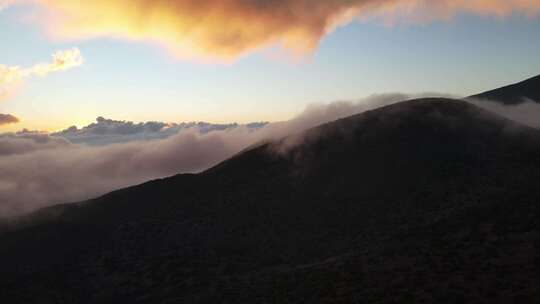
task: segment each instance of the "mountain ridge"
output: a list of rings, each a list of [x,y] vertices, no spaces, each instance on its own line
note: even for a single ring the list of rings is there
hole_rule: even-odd
[[[540,104],[540,74],[523,81],[485,92],[467,97],[469,98],[478,99],[482,99],[500,102],[507,105],[513,105],[520,104],[527,101],[532,101]]]
[[[5,298],[18,302],[110,302],[131,300],[135,302],[244,303],[324,303],[457,302],[504,303],[518,299],[522,302],[533,301],[538,295],[535,288],[540,282],[539,270],[535,263],[540,230],[538,221],[540,193],[535,181],[540,179],[540,131],[520,125],[463,101],[433,98],[407,101],[366,112],[310,129],[304,134],[257,146],[199,174],[179,175],[116,191],[91,201],[57,207],[60,215],[47,218],[38,224],[0,235],[0,265],[3,270],[0,286],[5,286]]]

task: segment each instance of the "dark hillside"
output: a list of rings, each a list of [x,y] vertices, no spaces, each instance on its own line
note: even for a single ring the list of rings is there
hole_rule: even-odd
[[[534,303],[540,299],[540,145],[540,131],[519,125],[462,101],[446,99],[420,99],[388,106],[317,127],[300,136],[291,137],[246,151],[201,174],[177,176],[118,191],[88,202],[53,207],[34,216],[35,225],[27,224],[0,236],[0,294],[11,303],[112,303],[125,302],[148,303],[423,303]]]
[[[507,86],[479,94],[469,97],[472,98],[483,99],[500,102],[504,104],[512,105],[513,104],[519,104],[529,100],[536,102],[540,102],[540,75],[536,76],[521,82]]]

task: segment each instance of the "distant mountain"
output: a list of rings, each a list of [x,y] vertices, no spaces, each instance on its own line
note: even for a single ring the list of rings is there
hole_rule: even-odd
[[[528,100],[534,101],[540,103],[540,75],[534,77],[521,82],[472,96],[469,98],[474,98],[491,100],[500,102],[504,104],[519,104],[524,102]]]
[[[536,303],[540,297],[540,186],[540,131],[519,125],[462,101],[445,99],[422,99],[403,102],[326,124],[298,135],[254,147],[201,174],[176,176],[117,191],[94,200],[44,209],[18,222],[0,236],[0,294],[6,303],[407,303]]]

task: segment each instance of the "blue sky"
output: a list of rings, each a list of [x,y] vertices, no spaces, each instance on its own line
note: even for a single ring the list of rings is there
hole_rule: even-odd
[[[42,77],[28,78],[11,98],[0,102],[0,113],[14,114],[23,120],[19,124],[0,127],[0,130],[14,130],[23,128],[55,130],[75,124],[80,126],[92,121],[98,116],[137,121],[157,120],[162,121],[199,121],[226,122],[271,121],[287,119],[303,110],[307,104],[359,98],[376,93],[399,92],[409,93],[434,92],[467,95],[525,79],[540,73],[540,18],[516,14],[503,18],[462,14],[446,21],[436,21],[421,23],[401,23],[391,26],[378,22],[353,22],[324,37],[319,48],[310,55],[298,60],[281,56],[273,56],[271,51],[258,52],[239,59],[233,63],[202,63],[176,58],[159,46],[145,42],[106,38],[82,40],[55,40],[50,38],[39,25],[20,18],[26,7],[14,7],[0,12],[0,64],[11,66],[31,66],[36,63],[49,61],[52,53],[58,50],[79,47],[86,61],[80,67]]]

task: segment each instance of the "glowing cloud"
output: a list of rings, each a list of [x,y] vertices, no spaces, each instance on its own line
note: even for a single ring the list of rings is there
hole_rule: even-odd
[[[0,100],[4,99],[10,96],[16,84],[26,78],[33,76],[45,76],[50,73],[67,70],[82,65],[84,60],[79,49],[74,48],[69,50],[59,51],[53,54],[53,60],[49,63],[40,63],[28,68],[23,68],[16,66],[12,66],[0,65]]]
[[[23,70],[21,72],[21,76],[26,77],[36,75],[41,76],[45,76],[50,73],[55,72],[67,70],[81,65],[83,64],[84,60],[79,49],[75,48],[63,51],[59,51],[53,54],[53,58],[52,63],[38,64],[29,69]]]
[[[8,99],[13,95],[22,77],[20,69],[17,67],[13,67],[2,65],[0,65],[0,101]]]
[[[17,67],[13,67],[2,65],[0,65],[0,85],[14,82],[18,80],[20,80],[21,76],[20,69]]]
[[[178,56],[230,61],[243,55],[266,47],[279,45],[297,54],[314,51],[323,37],[340,25],[348,23],[357,18],[383,18],[413,20],[447,19],[459,12],[466,12],[485,15],[504,16],[517,12],[536,16],[540,11],[540,1],[536,0],[274,0],[102,0],[85,1],[77,0],[9,0],[3,5],[13,2],[33,2],[45,8],[41,19],[50,33],[55,37],[65,39],[85,39],[99,37],[115,37],[156,42],[165,46]]]

